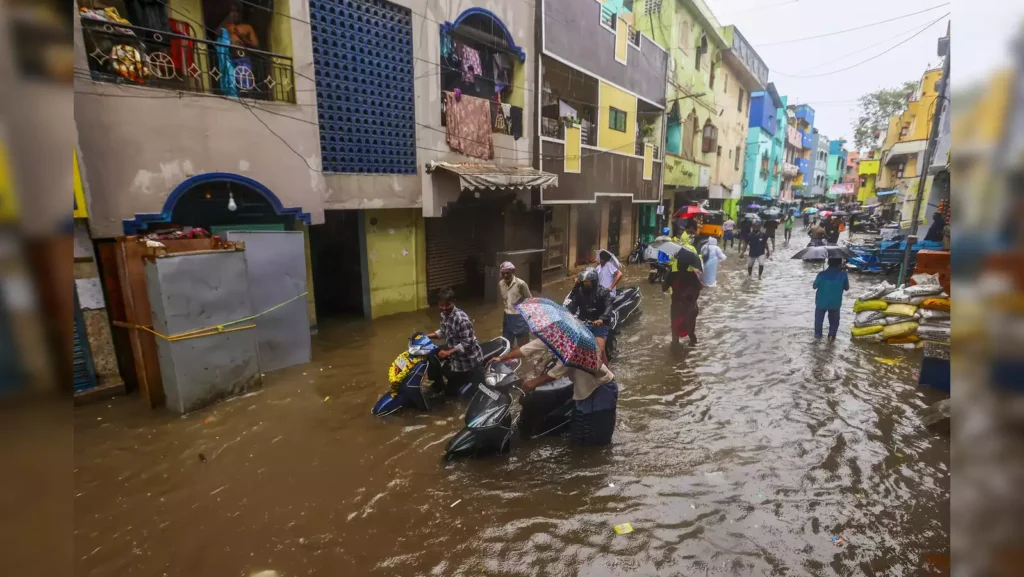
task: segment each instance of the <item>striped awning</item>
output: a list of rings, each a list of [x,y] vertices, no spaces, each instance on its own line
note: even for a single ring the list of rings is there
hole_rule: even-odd
[[[459,176],[461,189],[468,190],[507,188],[520,189],[536,187],[558,186],[558,178],[556,174],[546,172],[530,167],[475,163],[429,162],[428,167],[428,174],[436,169],[442,169]]]

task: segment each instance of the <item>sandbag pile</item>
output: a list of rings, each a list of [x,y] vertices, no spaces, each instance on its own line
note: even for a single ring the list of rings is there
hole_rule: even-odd
[[[880,342],[904,348],[920,348],[926,340],[949,344],[950,338],[950,298],[938,283],[938,277],[924,279],[916,285],[897,287],[885,281],[866,290],[857,296],[853,306],[855,317],[852,337],[856,340]]]

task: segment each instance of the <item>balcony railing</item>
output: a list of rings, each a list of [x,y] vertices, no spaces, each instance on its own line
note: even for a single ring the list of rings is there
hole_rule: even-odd
[[[223,96],[295,103],[295,87],[292,58],[283,55],[211,41],[187,35],[144,28],[83,15],[81,19],[83,35],[91,75],[93,80]]]
[[[635,146],[635,154],[638,156],[644,156],[646,143],[641,139],[637,139]],[[653,149],[652,154],[654,159],[659,159],[660,155],[660,148],[657,144],[653,144]]]
[[[797,165],[788,163],[783,163],[782,174],[785,177],[794,177],[799,172],[799,168]]]

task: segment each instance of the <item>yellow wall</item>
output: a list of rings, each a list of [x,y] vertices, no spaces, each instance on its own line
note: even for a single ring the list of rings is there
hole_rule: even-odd
[[[579,173],[581,168],[581,128],[576,126],[565,128],[565,149],[564,164],[563,171],[569,173]]]
[[[645,144],[644,149],[643,180],[652,180],[653,176],[653,145],[649,144]]]
[[[73,218],[88,218],[88,213],[77,155],[77,150],[73,149],[73,182],[74,204]],[[0,213],[4,216],[16,216],[17,212],[17,208],[13,201],[14,199],[13,194],[7,193],[0,193],[0,199],[4,199],[0,204]],[[6,159],[0,159],[0,163],[4,165],[0,170],[7,175]],[[9,190],[8,179],[5,177],[1,179],[5,190]],[[5,213],[11,211],[9,215]]]
[[[598,123],[598,144],[600,148],[633,155],[635,151],[637,100],[635,96],[600,81],[599,94],[600,107]],[[620,132],[609,128],[610,106],[626,112],[626,132]]]
[[[513,66],[512,82],[513,88],[506,102],[512,106],[525,107],[525,95],[526,91],[523,87],[527,86],[526,72],[526,68],[525,64],[516,60]]]
[[[364,215],[371,312],[371,318],[416,310],[427,306],[425,239],[425,226],[421,211],[417,209],[390,209],[386,210],[366,210]],[[372,218],[378,219],[376,225],[369,225]]]
[[[291,28],[292,22],[291,18],[285,15],[289,14],[290,6],[288,0],[278,0],[272,3],[277,14],[272,15],[271,19],[269,35],[270,35],[269,44],[265,40],[261,39],[261,43],[264,43],[263,50],[265,50],[290,57],[293,56]]]

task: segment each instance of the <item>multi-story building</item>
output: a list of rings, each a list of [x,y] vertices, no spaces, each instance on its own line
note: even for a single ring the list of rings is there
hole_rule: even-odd
[[[309,226],[323,224],[327,185],[322,165],[309,3],[305,0],[270,0],[263,8],[202,0],[182,4],[154,3],[142,15],[119,13],[107,3],[78,0],[74,29],[75,85],[74,104],[83,181],[88,193],[88,231],[101,252],[115,237],[153,232],[170,224],[201,227],[215,234],[238,228],[304,231],[308,240]],[[221,26],[232,13],[246,25],[242,37],[233,37]],[[118,278],[108,259],[98,262],[102,276]]]
[[[795,110],[787,105],[784,112],[784,117],[779,119],[785,122],[783,129],[785,133],[783,156],[781,193],[780,197],[785,200],[791,201],[795,199],[795,195],[793,187],[800,175],[800,170],[796,163],[797,159],[802,157],[803,144],[801,132],[796,128]],[[788,98],[784,96],[783,101],[785,105]]]
[[[667,120],[665,147],[664,203],[668,213],[693,201],[708,199],[713,169],[718,159],[720,114],[725,106],[733,106],[743,115],[749,110],[749,92],[741,86],[731,86],[725,101],[719,101],[717,87],[722,75],[723,51],[731,48],[715,16],[702,0],[645,0],[635,4],[637,11],[636,27],[669,51],[667,82]]]
[[[814,160],[814,179],[812,185],[811,196],[818,197],[824,196],[827,190],[827,171],[829,148],[829,139],[824,135],[819,133],[817,129],[813,129],[814,142],[812,152],[812,157]]]
[[[350,314],[371,317],[423,307],[437,288],[453,285],[461,296],[482,296],[486,273],[503,250],[543,249],[544,212],[538,208],[540,190],[558,179],[533,168],[536,98],[533,6],[487,0],[464,10],[410,0],[272,0],[266,5],[197,0],[186,4],[166,3],[143,15],[143,22],[109,22],[109,14],[85,10],[76,29],[78,68],[90,71],[76,95],[81,147],[91,194],[90,226],[95,239],[148,231],[167,223],[201,226],[215,233],[233,228],[299,230],[306,232],[311,318]],[[135,50],[118,50],[119,40],[129,38]],[[132,24],[162,31],[154,35]],[[238,26],[223,26],[231,17]]]
[[[847,152],[847,162],[844,169],[842,182],[847,183],[857,183],[858,166],[860,159],[860,154],[858,150],[853,150]]]
[[[751,98],[749,122],[746,150],[744,158],[744,179],[743,196],[769,199],[777,197],[781,180],[781,168],[784,140],[775,139],[779,129],[778,115],[784,104],[773,83],[768,83],[766,90],[754,93]]]
[[[903,111],[890,119],[881,150],[881,165],[879,177],[879,187],[885,189],[895,189],[897,196],[896,202],[903,205],[901,215],[910,215],[917,191],[922,184],[922,177],[926,172],[924,165],[935,102],[937,97],[937,86],[942,74],[942,68],[926,71]],[[904,228],[909,227],[909,221],[900,224]]]
[[[828,153],[826,171],[826,195],[832,197],[842,197],[843,201],[852,200],[845,195],[849,194],[851,195],[856,192],[852,187],[838,186],[837,185],[843,184],[847,163],[848,152],[845,147],[846,140],[841,138],[836,140],[832,140],[828,142]]]
[[[879,172],[880,162],[876,157],[875,151],[869,151],[866,157],[860,158],[857,167],[858,180],[857,185],[857,200],[866,206],[875,203],[878,199],[876,195],[879,192],[877,184],[877,176]]]
[[[540,169],[558,176],[557,185],[544,189],[539,199],[547,209],[545,270],[594,261],[596,248],[605,248],[622,257],[630,252],[636,235],[653,238],[657,224],[657,207],[662,198],[664,114],[668,52],[633,26],[634,14],[617,1],[598,3],[592,0],[539,0],[543,26],[539,59],[541,89],[537,94]]]
[[[800,139],[800,148],[795,150],[794,163],[797,167],[797,174],[794,178],[792,188],[795,198],[808,198],[814,196],[813,190],[815,171],[815,163],[813,151],[816,146],[816,138],[814,132],[814,109],[807,105],[789,105],[789,126],[795,129]]]
[[[761,93],[767,85],[768,68],[735,26],[726,26],[722,32],[731,47],[724,52],[721,79],[715,90],[718,101],[726,103],[720,116],[719,142],[716,151],[716,162],[713,169],[709,194],[711,208],[723,209],[735,218],[737,212],[736,208],[744,188],[744,156],[750,115],[742,113],[738,106],[732,106],[730,98],[737,97],[740,91],[751,94]],[[751,98],[751,109],[755,98]]]

